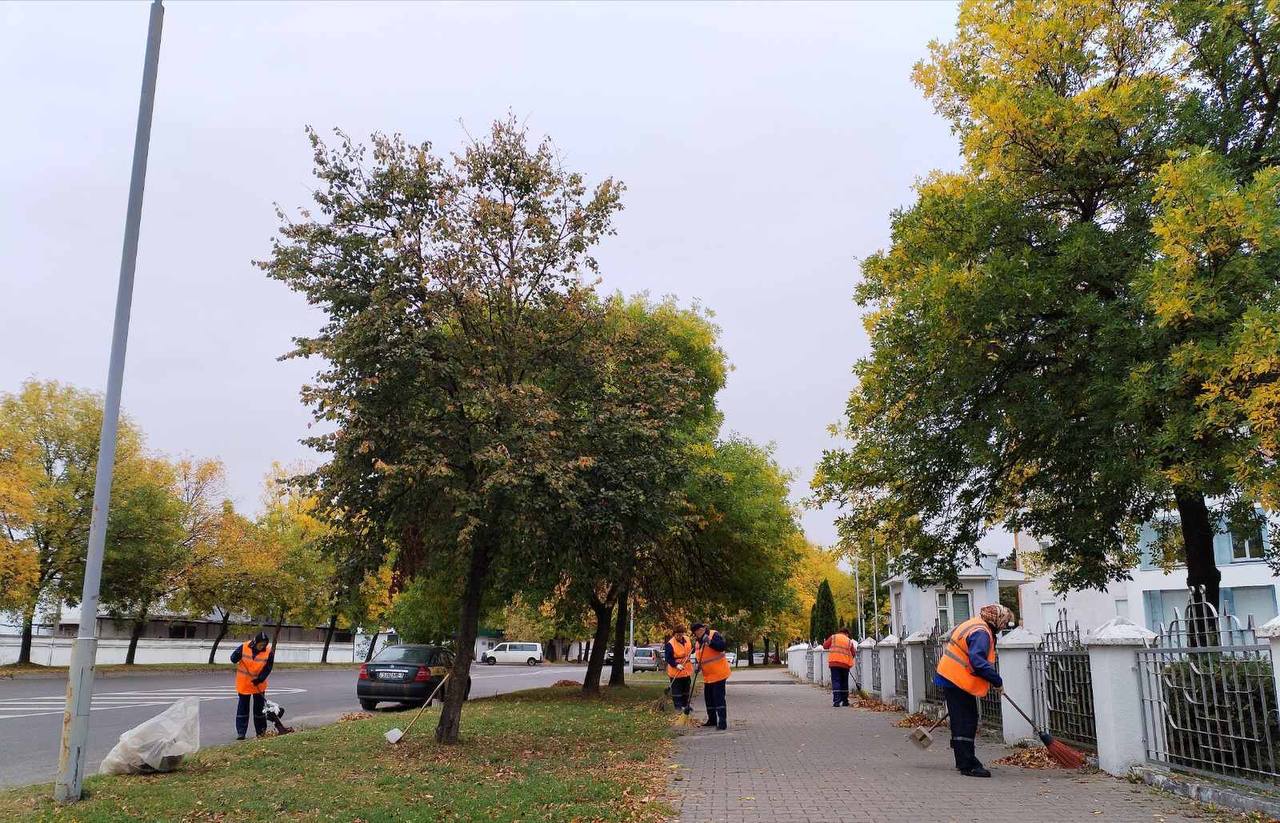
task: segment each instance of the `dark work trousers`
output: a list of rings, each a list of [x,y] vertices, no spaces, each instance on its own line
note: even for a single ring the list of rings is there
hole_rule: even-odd
[[[715,683],[705,683],[704,688],[704,696],[709,720],[715,722],[718,728],[722,730],[727,728],[726,686],[728,680],[723,680]]]
[[[833,707],[849,706],[849,669],[844,667],[832,666],[829,669],[831,678]]]
[[[686,676],[672,679],[670,687],[674,708],[678,711],[685,711],[690,708],[690,696],[691,678]]]
[[[238,737],[244,737],[247,731],[250,714],[250,705],[252,701],[252,710],[253,722],[256,735],[260,737],[264,735],[267,729],[267,721],[264,711],[266,696],[260,693],[251,695],[239,694],[236,717],[236,731]]]
[[[942,689],[949,715],[951,742],[955,758],[956,768],[961,770],[983,767],[975,752],[975,741],[979,717],[977,698],[961,689],[945,685]]]

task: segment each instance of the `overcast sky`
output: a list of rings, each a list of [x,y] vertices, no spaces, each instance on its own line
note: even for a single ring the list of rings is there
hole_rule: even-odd
[[[626,182],[625,210],[599,254],[606,289],[696,299],[715,311],[734,370],[721,400],[728,429],[777,446],[779,461],[797,473],[796,496],[803,494],[851,386],[851,365],[868,347],[852,297],[860,258],[887,244],[890,210],[910,202],[912,183],[933,169],[959,167],[955,140],[909,80],[930,39],[948,37],[956,15],[952,3],[625,4],[167,3],[123,405],[158,451],[222,457],[237,506],[256,511],[262,479],[272,460],[298,461],[310,416],[296,395],[314,366],[277,362],[293,335],[314,330],[318,317],[303,301],[250,264],[266,255],[276,224],[273,205],[306,206],[312,181],[304,124],[363,136],[380,129],[450,150],[509,110],[555,140],[570,166],[595,180],[608,175]],[[0,75],[6,80],[0,163],[0,391],[15,391],[25,378],[55,379],[101,391],[105,376],[147,17],[146,2],[62,4],[0,3]],[[835,537],[830,513],[808,512],[803,520],[810,539],[828,545]]]

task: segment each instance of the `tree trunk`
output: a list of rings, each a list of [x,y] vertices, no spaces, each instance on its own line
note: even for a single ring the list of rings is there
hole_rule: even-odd
[[[466,584],[459,612],[458,636],[451,677],[444,691],[443,704],[435,735],[438,743],[452,744],[458,741],[462,708],[470,678],[471,665],[473,661],[482,599],[487,581],[491,558],[491,548],[488,534],[477,534],[471,549],[471,555]]]
[[[376,645],[376,640],[380,633],[379,631],[375,631],[375,632],[371,639],[370,644],[366,652],[366,656],[364,662],[367,663],[372,659]]]
[[[34,619],[36,608],[34,605],[23,613],[22,633],[17,664],[22,665],[29,665],[31,661],[31,654],[34,631]]]
[[[747,646],[748,666],[750,667],[754,666],[754,638],[748,641]]]
[[[1216,645],[1216,622],[1211,617],[1219,605],[1221,573],[1217,567],[1213,546],[1215,532],[1204,497],[1200,493],[1175,491],[1184,545],[1184,555],[1187,571],[1187,584],[1192,594],[1188,612],[1191,644],[1197,646]]]
[[[281,631],[285,616],[284,612],[282,611],[275,625],[271,641],[273,648],[277,645],[278,638]]]
[[[556,639],[552,638],[550,642],[546,644],[546,655],[548,662],[558,662],[558,644]]]
[[[320,663],[327,663],[327,657],[329,652],[330,646],[336,627],[338,616],[336,611],[331,614],[328,625]]]
[[[125,660],[125,665],[134,665],[135,661],[137,644],[145,628],[147,620],[149,608],[144,606],[139,614],[135,619]]]
[[[578,661],[580,663],[589,660],[591,651],[592,641],[589,639],[579,646]]]
[[[230,613],[229,609],[224,609],[223,614],[218,633],[215,638],[209,654],[208,665],[215,665],[216,653],[221,642],[225,637],[229,629],[229,621]]]
[[[587,670],[583,682],[583,693],[599,694],[600,681],[612,618],[613,602],[601,603],[593,598],[590,604],[596,618],[596,628],[593,638],[588,644]]]
[[[625,686],[625,674],[626,658],[624,653],[626,649],[628,610],[628,599],[629,593],[625,588],[617,599],[618,606],[614,636],[614,658],[610,674],[609,687]]]

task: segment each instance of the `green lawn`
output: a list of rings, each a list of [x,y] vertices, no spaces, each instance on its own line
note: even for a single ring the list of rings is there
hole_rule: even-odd
[[[405,740],[393,748],[382,737],[387,728],[407,726],[412,712],[383,715],[289,735],[204,750],[168,776],[89,777],[83,803],[60,809],[52,804],[48,785],[0,793],[0,821],[192,821],[424,821],[627,821],[657,823],[672,812],[663,799],[672,734],[669,717],[651,708],[662,689],[639,685],[584,699],[572,688],[545,689],[468,703],[463,716],[463,743],[449,747],[435,745],[432,735],[437,709],[430,709]]]

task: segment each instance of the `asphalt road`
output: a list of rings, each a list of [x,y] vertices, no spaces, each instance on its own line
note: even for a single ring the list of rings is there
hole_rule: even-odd
[[[90,725],[87,772],[92,774],[123,732],[158,713],[181,697],[195,695],[201,697],[200,740],[202,747],[234,742],[234,670],[229,665],[225,671],[100,677],[95,680]],[[65,685],[62,679],[18,678],[0,681],[0,787],[53,781],[57,766]],[[285,723],[298,728],[330,723],[345,713],[361,710],[355,697],[356,669],[344,665],[333,670],[278,670],[271,675],[269,696],[286,709]],[[547,686],[561,679],[582,679],[585,668],[567,666],[478,666],[473,667],[471,698],[476,698]]]

